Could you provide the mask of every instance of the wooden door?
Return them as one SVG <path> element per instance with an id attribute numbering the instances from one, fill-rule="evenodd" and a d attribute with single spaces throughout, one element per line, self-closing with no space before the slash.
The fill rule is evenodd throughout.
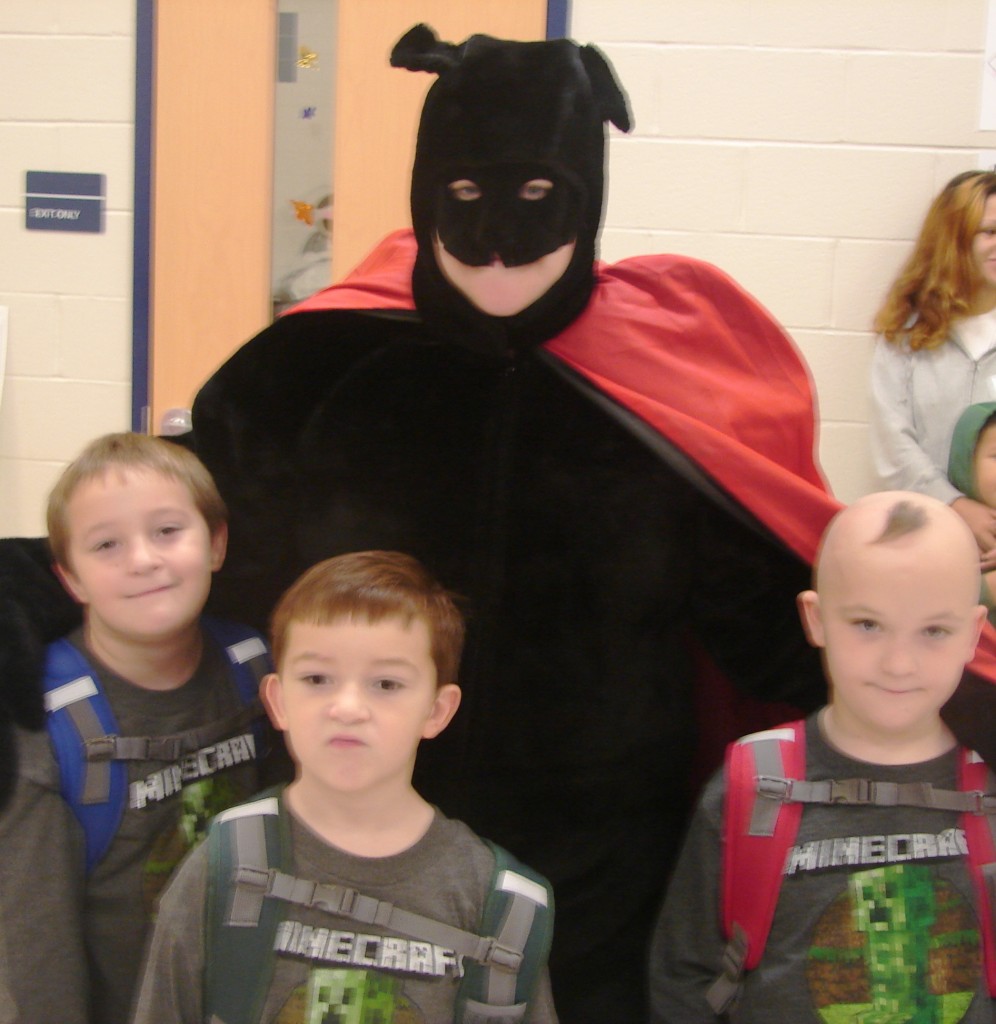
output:
<path id="1" fill-rule="evenodd" d="M 163 411 L 171 407 L 189 408 L 198 387 L 230 353 L 269 321 L 269 259 L 272 177 L 272 136 L 276 43 L 276 0 L 159 0 L 155 12 L 156 49 L 153 108 L 151 287 L 149 307 L 151 432 L 159 432 Z"/>
<path id="2" fill-rule="evenodd" d="M 152 258 L 149 308 L 151 431 L 159 433 L 164 410 L 190 407 L 198 388 L 230 354 L 270 321 L 270 250 L 277 0 L 160 0 L 155 5 L 156 52 L 153 107 Z M 394 42 L 419 19 L 432 26 L 443 40 L 458 42 L 477 31 L 507 38 L 542 39 L 546 30 L 547 0 L 342 0 L 338 0 L 335 146 L 331 173 L 335 202 L 331 275 L 341 278 L 385 233 L 409 224 L 408 192 L 418 114 L 423 96 L 435 77 L 389 68 L 388 57 Z"/>

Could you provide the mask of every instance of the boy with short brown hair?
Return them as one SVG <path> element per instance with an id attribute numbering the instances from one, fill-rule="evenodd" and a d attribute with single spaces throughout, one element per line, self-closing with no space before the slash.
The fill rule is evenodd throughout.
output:
<path id="1" fill-rule="evenodd" d="M 519 866 L 492 879 L 501 853 L 427 803 L 411 785 L 418 743 L 443 732 L 461 701 L 456 679 L 464 626 L 451 596 L 410 556 L 392 552 L 360 552 L 329 559 L 306 572 L 281 599 L 271 621 L 278 670 L 264 681 L 265 699 L 273 722 L 284 732 L 296 766 L 296 778 L 285 789 L 219 816 L 207 844 L 189 856 L 162 898 L 135 1017 L 137 1024 L 197 1024 L 206 1019 L 272 1021 L 295 1005 L 295 1019 L 308 1020 L 347 1009 L 356 1020 L 377 1011 L 383 1021 L 449 1022 L 484 997 L 461 988 L 463 973 L 484 970 L 501 1007 L 477 1006 L 510 1021 L 555 1022 L 546 969 L 549 926 L 529 967 L 536 976 L 533 992 L 521 992 L 514 968 L 531 919 L 545 920 L 551 912 L 548 885 Z M 510 895 L 507 918 L 528 924 L 514 941 L 502 925 L 495 941 L 481 935 L 482 913 L 496 884 Z M 288 848 L 284 864 L 243 852 L 274 849 L 279 834 Z M 277 914 L 265 943 L 250 934 L 265 926 L 268 913 Z M 262 991 L 250 994 L 251 1012 L 240 1002 L 249 977 Z M 234 866 L 216 866 L 233 845 L 240 852 Z M 251 928 L 241 914 L 247 904 L 255 904 Z M 256 944 L 252 955 L 242 953 L 241 937 Z"/>
<path id="2" fill-rule="evenodd" d="M 97 438 L 65 470 L 49 496 L 48 521 L 56 573 L 83 608 L 83 626 L 48 648 L 45 673 L 46 731 L 17 733 L 18 774 L 12 799 L 0 816 L 0 844 L 5 858 L 0 876 L 0 990 L 0 1019 L 45 1024 L 123 1024 L 128 1018 L 155 896 L 211 816 L 257 790 L 259 745 L 252 724 L 261 714 L 254 694 L 270 663 L 264 640 L 250 629 L 202 617 L 213 574 L 224 558 L 227 536 L 225 506 L 204 466 L 188 451 L 170 442 L 125 432 Z"/>

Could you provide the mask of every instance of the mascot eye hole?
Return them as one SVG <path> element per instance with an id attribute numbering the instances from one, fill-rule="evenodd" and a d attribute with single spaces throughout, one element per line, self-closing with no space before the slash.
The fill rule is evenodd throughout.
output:
<path id="1" fill-rule="evenodd" d="M 552 190 L 554 186 L 551 180 L 543 178 L 535 178 L 524 183 L 519 189 L 517 194 L 518 198 L 529 201 L 536 201 L 544 199 Z"/>
<path id="2" fill-rule="evenodd" d="M 463 202 L 469 202 L 474 201 L 480 198 L 482 194 L 482 190 L 478 184 L 468 179 L 461 179 L 451 182 L 447 187 L 452 197 L 457 200 Z"/>
<path id="3" fill-rule="evenodd" d="M 551 180 L 543 178 L 535 178 L 527 181 L 520 186 L 517 191 L 517 198 L 527 201 L 538 201 L 546 198 L 555 186 Z M 469 179 L 459 179 L 448 184 L 447 188 L 452 198 L 460 202 L 472 202 L 481 198 L 484 190 L 475 182 Z"/>

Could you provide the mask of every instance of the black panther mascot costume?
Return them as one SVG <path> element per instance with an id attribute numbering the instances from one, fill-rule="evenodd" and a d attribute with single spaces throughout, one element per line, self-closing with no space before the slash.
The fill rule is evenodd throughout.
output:
<path id="1" fill-rule="evenodd" d="M 813 407 L 807 374 L 790 342 L 765 312 L 722 273 L 697 261 L 660 255 L 600 266 L 594 256 L 603 200 L 604 122 L 629 129 L 627 102 L 600 52 L 568 42 L 512 43 L 477 35 L 454 47 L 418 25 L 395 46 L 393 64 L 438 75 L 424 103 L 412 180 L 413 231 L 392 235 L 344 282 L 308 300 L 242 347 L 199 392 L 188 443 L 211 469 L 232 512 L 229 555 L 212 595 L 212 609 L 262 627 L 279 592 L 307 565 L 336 553 L 371 548 L 409 550 L 465 598 L 470 625 L 461 678 L 465 701 L 452 727 L 421 751 L 415 784 L 428 799 L 510 849 L 554 881 L 558 901 L 552 970 L 557 1009 L 566 1024 L 630 1022 L 644 1019 L 647 940 L 689 804 L 702 722 L 727 717 L 730 734 L 750 725 L 729 710 L 745 695 L 809 710 L 825 698 L 818 657 L 805 641 L 794 608 L 823 527 L 836 508 L 813 461 Z M 0 698 L 7 718 L 38 727 L 40 719 L 34 676 L 39 639 L 68 628 L 75 615 L 48 572 L 44 541 L 8 540 L 0 564 Z M 548 267 L 536 297 L 493 308 L 476 289 Z M 990 690 L 991 657 L 961 699 Z"/>

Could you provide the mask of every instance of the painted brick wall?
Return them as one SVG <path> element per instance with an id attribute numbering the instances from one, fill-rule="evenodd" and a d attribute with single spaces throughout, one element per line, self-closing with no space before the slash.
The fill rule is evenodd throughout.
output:
<path id="1" fill-rule="evenodd" d="M 820 399 L 822 461 L 837 495 L 848 501 L 871 487 L 866 438 L 869 323 L 888 282 L 906 253 L 929 199 L 955 172 L 977 165 L 977 152 L 996 148 L 996 134 L 977 131 L 985 0 L 573 0 L 571 32 L 577 40 L 595 42 L 609 54 L 630 96 L 637 127 L 628 137 L 614 132 L 610 147 L 610 189 L 601 253 L 609 261 L 637 253 L 675 251 L 706 259 L 725 269 L 765 303 L 796 339 L 812 370 Z M 11 309 L 7 372 L 0 407 L 0 535 L 40 533 L 44 495 L 62 464 L 88 439 L 107 430 L 127 428 L 129 419 L 134 0 L 1 0 L 0 13 L 0 303 Z M 108 176 L 107 231 L 99 237 L 23 231 L 24 172 L 29 169 L 101 172 Z"/>
<path id="2" fill-rule="evenodd" d="M 8 352 L 0 406 L 0 535 L 36 535 L 42 532 L 45 495 L 62 466 L 90 437 L 130 427 L 134 33 L 134 0 L 1 0 L 0 15 L 0 304 L 9 308 Z M 24 230 L 25 172 L 29 170 L 90 172 L 106 174 L 106 218 L 102 235 Z"/>
<path id="3" fill-rule="evenodd" d="M 767 306 L 794 337 L 810 365 L 818 391 L 821 420 L 821 460 L 833 488 L 841 500 L 851 500 L 873 487 L 867 448 L 867 370 L 871 347 L 870 322 L 905 254 L 931 198 L 953 174 L 978 165 L 977 152 L 996 148 L 996 133 L 977 131 L 987 0 L 675 0 L 572 0 L 572 36 L 598 45 L 609 55 L 630 97 L 636 129 L 611 139 L 609 200 L 602 237 L 602 256 L 610 261 L 637 253 L 679 252 L 707 260 L 725 269 Z"/>

